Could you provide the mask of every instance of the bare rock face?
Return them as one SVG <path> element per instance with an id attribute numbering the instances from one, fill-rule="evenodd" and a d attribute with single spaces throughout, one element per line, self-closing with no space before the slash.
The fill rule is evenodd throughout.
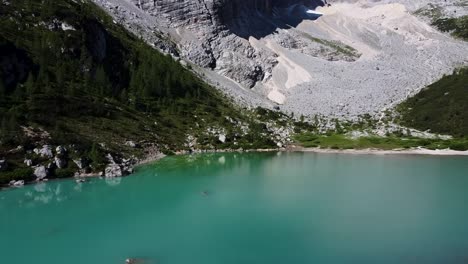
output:
<path id="1" fill-rule="evenodd" d="M 364 114 L 370 114 L 376 117 L 442 76 L 467 63 L 468 45 L 434 29 L 428 23 L 428 18 L 418 16 L 422 10 L 432 10 L 435 5 L 446 16 L 466 14 L 466 9 L 459 5 L 459 0 L 375 0 L 369 1 L 347 0 L 92 0 L 112 14 L 114 19 L 158 49 L 204 68 L 194 67 L 194 71 L 201 73 L 210 84 L 214 85 L 243 105 L 273 107 L 273 103 L 281 104 L 281 111 L 311 117 L 315 115 L 331 118 L 355 119 Z"/>
<path id="2" fill-rule="evenodd" d="M 320 0 L 196 0 L 131 0 L 135 6 L 156 18 L 161 24 L 170 29 L 175 29 L 171 34 L 173 39 L 177 40 L 182 57 L 200 66 L 213 69 L 225 76 L 234 80 L 245 87 L 251 88 L 257 83 L 271 75 L 272 68 L 277 64 L 273 53 L 263 52 L 253 48 L 249 42 L 249 38 L 253 37 L 258 39 L 274 32 L 279 28 L 285 28 L 296 25 L 305 18 L 296 14 L 294 9 L 313 8 L 324 3 Z"/>

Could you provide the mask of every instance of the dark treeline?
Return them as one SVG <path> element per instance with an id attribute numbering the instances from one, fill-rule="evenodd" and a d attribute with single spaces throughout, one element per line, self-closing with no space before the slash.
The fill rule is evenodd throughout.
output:
<path id="1" fill-rule="evenodd" d="M 204 83 L 168 55 L 161 54 L 117 25 L 101 10 L 89 2 L 79 3 L 69 0 L 18 0 L 2 6 L 0 13 L 0 111 L 1 132 L 3 137 L 17 137 L 18 125 L 32 123 L 55 127 L 58 120 L 64 117 L 101 116 L 111 115 L 103 102 L 110 102 L 142 112 L 155 114 L 176 126 L 183 122 L 183 118 L 199 109 L 206 110 L 215 118 L 219 117 L 231 107 L 215 90 Z"/>

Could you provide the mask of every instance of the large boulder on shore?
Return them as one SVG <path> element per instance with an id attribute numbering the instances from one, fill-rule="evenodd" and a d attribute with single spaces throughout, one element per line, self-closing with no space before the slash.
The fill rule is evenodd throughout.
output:
<path id="1" fill-rule="evenodd" d="M 105 169 L 105 174 L 104 172 L 105 177 L 109 178 L 122 177 L 123 175 L 122 169 L 121 168 L 118 164 L 112 163 L 108 165 L 107 166 Z"/>
<path id="2" fill-rule="evenodd" d="M 48 174 L 47 171 L 46 167 L 44 166 L 37 166 L 34 170 L 34 175 L 36 176 L 37 180 L 42 180 L 46 178 Z"/>

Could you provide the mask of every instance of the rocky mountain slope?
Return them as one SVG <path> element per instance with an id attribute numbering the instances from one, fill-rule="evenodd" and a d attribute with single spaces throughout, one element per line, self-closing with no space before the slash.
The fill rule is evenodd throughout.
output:
<path id="1" fill-rule="evenodd" d="M 317 1 L 295 0 L 281 1 L 267 0 L 245 1 L 227 0 L 179 1 L 149 0 L 94 0 L 114 16 L 120 22 L 152 43 L 202 68 L 197 70 L 206 75 L 206 79 L 244 103 L 252 105 L 270 105 L 279 104 L 284 111 L 299 114 L 353 119 L 364 114 L 377 115 L 459 66 L 467 63 L 468 45 L 441 32 L 430 26 L 425 12 L 435 9 L 444 16 L 461 16 L 467 10 L 463 0 L 437 1 L 350 1 Z"/>
<path id="2" fill-rule="evenodd" d="M 0 2 L 0 186 L 14 180 L 25 180 L 50 178 L 101 172 L 108 177 L 120 176 L 131 171 L 131 165 L 141 159 L 175 152 L 224 149 L 249 149 L 279 147 L 285 144 L 289 136 L 288 117 L 262 109 L 248 110 L 240 108 L 213 87 L 205 83 L 195 74 L 168 55 L 163 54 L 148 45 L 116 23 L 106 13 L 89 1 L 77 2 L 73 0 L 17 0 Z"/>

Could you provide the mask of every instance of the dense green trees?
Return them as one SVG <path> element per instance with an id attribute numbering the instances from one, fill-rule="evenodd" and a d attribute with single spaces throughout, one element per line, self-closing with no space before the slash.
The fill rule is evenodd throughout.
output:
<path id="1" fill-rule="evenodd" d="M 402 124 L 409 127 L 414 127 L 421 130 L 430 130 L 431 132 L 452 135 L 458 137 L 468 137 L 468 68 L 457 70 L 451 75 L 446 76 L 437 82 L 429 86 L 416 95 L 400 105 L 399 109 L 402 114 Z"/>
<path id="2" fill-rule="evenodd" d="M 0 7 L 0 52 L 0 60 L 10 63 L 0 65 L 0 114 L 4 128 L 1 135 L 14 135 L 9 141 L 19 143 L 20 126 L 39 126 L 51 133 L 53 139 L 57 144 L 76 143 L 85 144 L 88 152 L 92 149 L 93 143 L 121 144 L 124 140 L 130 138 L 157 142 L 169 149 L 183 148 L 187 134 L 203 133 L 210 126 L 234 126 L 225 122 L 225 116 L 245 122 L 253 122 L 250 117 L 235 107 L 215 89 L 206 84 L 190 71 L 182 66 L 169 55 L 162 54 L 114 23 L 110 17 L 89 1 L 57 0 L 16 0 Z M 250 137 L 252 142 L 261 137 L 258 133 Z M 6 80 L 6 74 L 13 77 Z M 2 145 L 7 141 L 0 139 Z"/>

